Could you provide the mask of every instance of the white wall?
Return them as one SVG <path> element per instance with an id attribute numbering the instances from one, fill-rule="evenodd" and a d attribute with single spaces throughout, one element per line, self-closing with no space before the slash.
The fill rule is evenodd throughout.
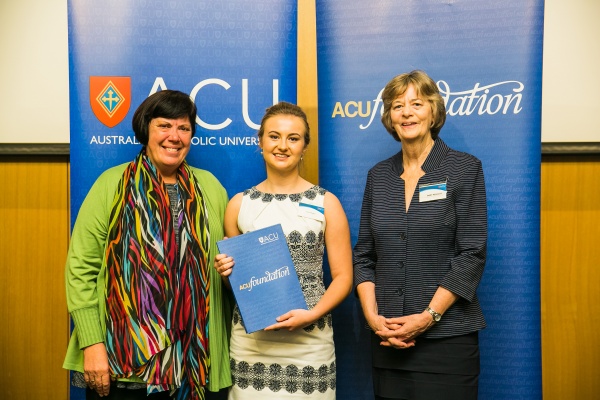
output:
<path id="1" fill-rule="evenodd" d="M 542 143 L 561 142 L 600 142 L 600 129 L 596 119 L 600 113 L 600 0 L 546 0 L 545 5 L 544 62 L 543 70 Z"/>
<path id="2" fill-rule="evenodd" d="M 68 0 L 0 0 L 0 122 L 0 143 L 69 143 L 67 1 Z M 544 66 L 543 77 L 542 142 L 600 142 L 600 132 L 595 117 L 600 115 L 600 13 L 600 0 L 546 0 L 545 5 Z"/>
<path id="3" fill-rule="evenodd" d="M 69 143 L 69 136 L 68 63 L 67 0 L 0 0 L 0 143 Z"/>

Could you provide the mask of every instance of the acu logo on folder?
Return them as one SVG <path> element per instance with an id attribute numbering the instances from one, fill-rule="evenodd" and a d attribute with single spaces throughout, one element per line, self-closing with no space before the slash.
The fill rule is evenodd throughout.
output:
<path id="1" fill-rule="evenodd" d="M 265 328 L 277 322 L 277 317 L 293 309 L 308 309 L 281 225 L 278 224 L 217 242 L 220 253 L 233 257 L 235 264 L 229 279 L 247 333 L 251 333 Z"/>

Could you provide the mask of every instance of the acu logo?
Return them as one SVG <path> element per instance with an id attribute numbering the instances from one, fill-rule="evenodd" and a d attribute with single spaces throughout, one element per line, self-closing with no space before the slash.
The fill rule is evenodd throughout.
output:
<path id="1" fill-rule="evenodd" d="M 91 107 L 94 114 L 103 124 L 110 128 L 114 127 L 122 121 L 129 111 L 131 100 L 131 77 L 101 76 L 90 76 L 90 87 L 89 98 Z"/>
<path id="2" fill-rule="evenodd" d="M 261 245 L 270 243 L 274 241 L 278 240 L 278 233 L 276 232 L 263 236 L 258 238 L 258 242 L 259 241 Z"/>

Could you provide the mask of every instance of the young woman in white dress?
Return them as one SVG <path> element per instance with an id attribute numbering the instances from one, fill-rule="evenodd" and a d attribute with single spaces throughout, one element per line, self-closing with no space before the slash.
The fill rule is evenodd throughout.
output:
<path id="1" fill-rule="evenodd" d="M 278 317 L 273 324 L 262 331 L 246 334 L 237 307 L 234 312 L 230 350 L 233 384 L 229 392 L 229 399 L 335 399 L 336 369 L 331 312 L 351 292 L 353 276 L 349 226 L 343 209 L 336 196 L 302 178 L 299 172 L 299 167 L 310 140 L 309 126 L 304 112 L 297 105 L 281 102 L 269 108 L 263 118 L 258 136 L 266 168 L 266 180 L 232 198 L 225 212 L 225 235 L 230 237 L 279 223 L 282 225 L 307 304 L 308 310 L 294 309 Z M 224 253 L 215 257 L 215 267 L 227 284 L 235 262 Z M 326 246 L 332 281 L 326 289 L 323 280 L 323 255 Z"/>

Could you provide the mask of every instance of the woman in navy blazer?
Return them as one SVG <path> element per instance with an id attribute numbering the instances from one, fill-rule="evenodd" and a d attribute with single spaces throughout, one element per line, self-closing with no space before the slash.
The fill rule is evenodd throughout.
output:
<path id="1" fill-rule="evenodd" d="M 438 136 L 446 117 L 444 102 L 434 81 L 424 71 L 413 71 L 394 77 L 386 86 L 382 95 L 384 109 L 381 120 L 388 131 L 401 145 L 401 150 L 394 156 L 377 164 L 369 171 L 362 206 L 359 236 L 354 249 L 354 265 L 355 285 L 367 323 L 372 332 L 373 385 L 376 399 L 476 399 L 479 373 L 478 331 L 486 326 L 476 293 L 485 265 L 487 234 L 487 215 L 484 179 L 481 163 L 476 157 L 449 148 Z"/>

